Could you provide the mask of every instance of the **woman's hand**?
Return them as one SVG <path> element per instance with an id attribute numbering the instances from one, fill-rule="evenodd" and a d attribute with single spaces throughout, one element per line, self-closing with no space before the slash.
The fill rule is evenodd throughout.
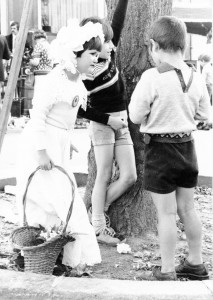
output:
<path id="1" fill-rule="evenodd" d="M 38 153 L 38 161 L 39 167 L 43 170 L 51 170 L 53 168 L 54 164 L 52 160 L 50 158 L 45 149 L 41 150 L 38 150 L 37 155 Z"/>
<path id="2" fill-rule="evenodd" d="M 110 116 L 107 124 L 111 126 L 114 130 L 116 130 L 127 127 L 127 125 L 125 121 L 120 117 L 114 117 Z"/>

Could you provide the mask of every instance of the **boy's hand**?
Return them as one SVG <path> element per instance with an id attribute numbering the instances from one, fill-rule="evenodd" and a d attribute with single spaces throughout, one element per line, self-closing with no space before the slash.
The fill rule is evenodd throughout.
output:
<path id="1" fill-rule="evenodd" d="M 45 149 L 41 150 L 40 150 L 36 153 L 38 153 L 38 164 L 41 168 L 43 170 L 51 170 L 53 168 L 54 164 L 52 160 L 50 158 Z"/>
<path id="2" fill-rule="evenodd" d="M 115 130 L 116 130 L 127 127 L 127 125 L 125 121 L 120 117 L 114 117 L 110 116 L 108 121 L 108 125 L 109 125 Z"/>

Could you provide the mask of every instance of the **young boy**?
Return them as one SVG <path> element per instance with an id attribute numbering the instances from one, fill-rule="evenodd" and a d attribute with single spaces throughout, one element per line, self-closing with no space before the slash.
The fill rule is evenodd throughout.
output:
<path id="1" fill-rule="evenodd" d="M 213 79 L 213 67 L 211 63 L 211 56 L 206 54 L 201 54 L 198 58 L 198 59 L 200 62 L 202 69 L 202 75 L 204 78 L 207 88 L 210 98 L 211 106 L 212 104 L 212 97 Z"/>
<path id="2" fill-rule="evenodd" d="M 146 280 L 176 280 L 177 276 L 187 277 L 200 280 L 208 278 L 208 272 L 203 262 L 201 252 L 201 223 L 195 211 L 193 200 L 194 188 L 197 184 L 198 168 L 192 133 L 196 128 L 195 120 L 208 120 L 210 104 L 207 89 L 201 75 L 196 73 L 184 63 L 183 57 L 186 44 L 186 27 L 182 21 L 174 17 L 165 16 L 158 19 L 152 26 L 150 32 L 150 53 L 157 67 L 144 72 L 133 93 L 129 107 L 130 119 L 136 124 L 141 124 L 140 130 L 145 136 L 145 162 L 144 179 L 145 189 L 151 192 L 151 195 L 157 210 L 158 220 L 158 230 L 162 264 L 161 269 L 156 266 L 152 272 L 144 273 L 141 277 Z M 176 212 L 184 224 L 189 250 L 188 258 L 184 262 L 175 268 L 175 252 L 177 235 L 176 220 Z"/>
<path id="3" fill-rule="evenodd" d="M 100 123 L 94 122 L 90 122 L 89 132 L 94 148 L 97 169 L 97 173 L 92 195 L 92 224 L 97 236 L 98 242 L 113 246 L 125 241 L 125 237 L 115 231 L 110 225 L 110 221 L 108 217 L 105 213 L 111 204 L 115 201 L 135 183 L 137 177 L 133 144 L 127 124 L 127 97 L 122 78 L 116 66 L 116 54 L 115 49 L 119 42 L 124 24 L 128 3 L 128 0 L 119 0 L 114 13 L 111 25 L 106 21 L 95 17 L 84 19 L 81 23 L 82 26 L 89 22 L 97 23 L 101 23 L 105 39 L 98 61 L 91 72 L 84 81 L 85 86 L 89 94 L 91 108 L 97 111 L 108 114 L 109 122 L 112 117 L 119 117 L 124 123 L 122 128 L 116 128 L 109 123 L 107 117 L 105 124 L 101 124 L 104 120 Z M 119 167 L 119 178 L 109 185 L 112 173 L 113 160 L 114 156 Z M 89 118 L 88 113 L 80 109 L 79 115 L 85 118 Z"/>

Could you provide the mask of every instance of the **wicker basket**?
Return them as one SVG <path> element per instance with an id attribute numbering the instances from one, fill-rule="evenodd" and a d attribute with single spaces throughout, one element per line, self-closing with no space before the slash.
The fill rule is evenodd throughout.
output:
<path id="1" fill-rule="evenodd" d="M 58 235 L 51 239 L 41 244 L 41 240 L 38 238 L 41 232 L 41 228 L 32 227 L 28 225 L 26 218 L 26 214 L 25 210 L 26 206 L 26 197 L 29 185 L 34 175 L 40 168 L 40 167 L 35 170 L 29 177 L 24 195 L 23 196 L 23 200 L 24 222 L 25 226 L 17 229 L 12 232 L 11 236 L 11 240 L 15 248 L 22 249 L 24 255 L 25 271 L 29 272 L 47 274 L 52 274 L 54 266 L 58 256 L 62 249 L 64 245 L 75 240 L 71 235 L 66 235 L 66 229 L 73 210 L 73 205 L 75 194 L 75 187 L 74 183 L 67 173 L 62 167 L 58 166 L 53 166 L 65 174 L 68 178 L 71 184 L 72 192 L 72 199 L 67 216 L 65 225 L 63 229 L 62 234 Z"/>

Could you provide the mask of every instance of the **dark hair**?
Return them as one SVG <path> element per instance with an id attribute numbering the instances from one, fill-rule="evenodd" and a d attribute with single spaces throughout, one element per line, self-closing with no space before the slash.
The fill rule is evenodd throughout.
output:
<path id="1" fill-rule="evenodd" d="M 45 32 L 46 31 L 41 30 L 37 29 L 39 30 L 35 30 L 33 34 L 33 36 L 34 40 L 42 38 L 45 38 L 46 40 L 47 36 Z"/>
<path id="2" fill-rule="evenodd" d="M 83 46 L 83 50 L 76 52 L 75 53 L 77 57 L 80 57 L 84 51 L 89 50 L 98 50 L 96 51 L 101 52 L 102 48 L 102 45 L 101 40 L 98 35 L 97 37 L 93 37 L 90 41 L 84 43 Z"/>
<path id="3" fill-rule="evenodd" d="M 203 54 L 199 55 L 198 59 L 199 61 L 210 62 L 211 60 L 211 56 L 207 54 Z"/>
<path id="4" fill-rule="evenodd" d="M 16 26 L 19 31 L 19 22 L 15 21 L 12 21 L 10 25 L 10 27 L 15 26 Z"/>
<path id="5" fill-rule="evenodd" d="M 179 50 L 184 51 L 186 47 L 186 37 L 187 33 L 185 23 L 179 19 L 175 17 L 171 16 L 163 16 L 165 17 L 160 17 L 158 20 L 153 23 L 150 29 L 149 36 L 150 39 L 152 39 L 159 44 L 159 47 L 164 50 L 170 50 L 176 52 Z"/>
<path id="6" fill-rule="evenodd" d="M 86 23 L 91 22 L 95 24 L 95 23 L 99 23 L 103 25 L 102 26 L 104 37 L 104 41 L 106 42 L 110 40 L 112 40 L 113 36 L 113 31 L 111 26 L 108 21 L 104 19 L 100 19 L 99 17 L 87 17 L 89 18 L 85 18 L 80 22 L 80 26 L 84 26 Z"/>

